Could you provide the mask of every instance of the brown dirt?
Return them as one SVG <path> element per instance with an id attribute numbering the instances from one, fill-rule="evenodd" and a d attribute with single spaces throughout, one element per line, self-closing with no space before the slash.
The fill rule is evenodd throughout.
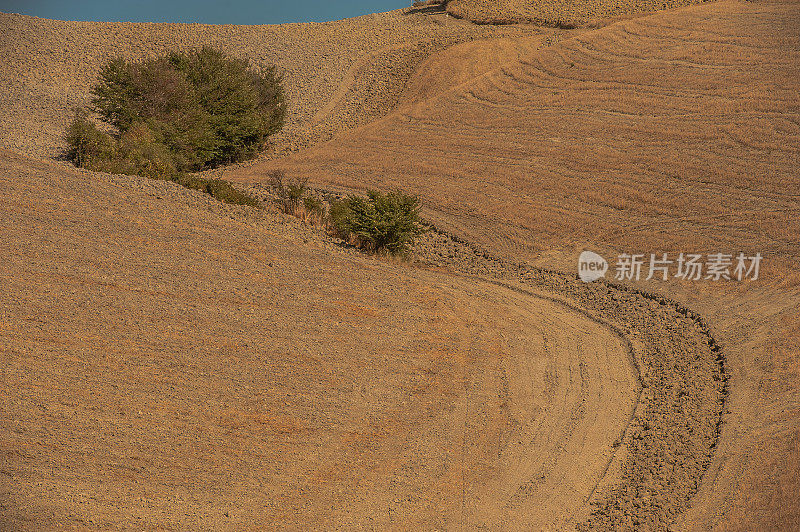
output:
<path id="1" fill-rule="evenodd" d="M 605 283 L 584 284 L 574 276 L 496 259 L 478 248 L 450 235 L 433 231 L 417 242 L 415 252 L 424 263 L 474 275 L 510 280 L 526 292 L 532 288 L 572 301 L 580 311 L 613 328 L 626 341 L 637 372 L 641 388 L 629 424 L 611 446 L 622 448 L 609 463 L 603 478 L 584 498 L 580 511 L 570 507 L 571 521 L 553 522 L 546 512 L 562 496 L 563 481 L 556 471 L 546 471 L 520 488 L 515 495 L 528 503 L 527 510 L 513 515 L 506 507 L 496 513 L 502 528 L 513 522 L 536 523 L 548 528 L 563 529 L 577 521 L 580 529 L 634 529 L 665 530 L 687 506 L 702 479 L 718 441 L 722 409 L 727 391 L 727 377 L 722 353 L 703 318 L 675 301 Z M 561 484 L 558 490 L 541 485 L 556 478 Z M 584 514 L 587 502 L 596 507 L 588 517 Z"/>
<path id="2" fill-rule="evenodd" d="M 90 528 L 563 529 L 578 525 L 618 529 L 795 529 L 799 523 L 800 320 L 798 194 L 799 4 L 724 1 L 620 22 L 598 30 L 542 33 L 528 29 L 443 49 L 422 37 L 406 49 L 405 30 L 460 23 L 438 15 L 413 22 L 397 13 L 324 25 L 252 28 L 58 23 L 5 15 L 2 49 L 15 59 L 0 78 L 12 90 L 0 135 L 3 145 L 38 156 L 55 154 L 62 110 L 83 101 L 103 50 L 131 46 L 132 55 L 163 49 L 183 34 L 187 45 L 213 40 L 265 62 L 264 36 L 294 30 L 291 55 L 310 42 L 331 44 L 342 27 L 378 35 L 369 46 L 402 65 L 398 77 L 345 45 L 314 61 L 302 54 L 295 64 L 333 75 L 289 130 L 318 122 L 324 143 L 291 157 L 220 171 L 227 178 L 256 184 L 276 166 L 338 191 L 401 187 L 422 194 L 426 216 L 441 228 L 418 243 L 416 266 L 364 257 L 276 212 L 227 207 L 168 183 L 82 172 L 8 151 L 0 151 L 1 220 L 0 372 L 0 529 Z M 577 252 L 586 247 L 602 252 L 759 251 L 768 256 L 762 280 L 755 283 L 637 283 L 635 287 L 577 283 L 572 274 Z M 347 132 L 362 108 L 371 121 L 399 105 L 390 115 Z M 81 56 L 84 37 L 111 34 Z M 54 35 L 68 43 L 64 55 L 51 49 Z M 385 80 L 377 95 L 369 91 L 370 79 Z M 75 71 L 74 87 L 59 77 Z M 382 35 L 396 28 L 398 41 Z"/>
<path id="3" fill-rule="evenodd" d="M 4 529 L 37 529 L 63 526 L 205 528 L 266 525 L 298 527 L 411 525 L 452 528 L 460 523 L 497 520 L 495 506 L 509 503 L 533 476 L 558 471 L 548 487 L 560 496 L 548 509 L 553 522 L 573 522 L 586 494 L 598 483 L 615 451 L 609 443 L 624 433 L 636 401 L 637 375 L 622 335 L 607 325 L 561 302 L 480 280 L 382 262 L 351 252 L 276 212 L 229 207 L 169 183 L 84 173 L 2 152 L 3 227 L 2 308 L 2 466 L 0 484 Z"/>
<path id="4" fill-rule="evenodd" d="M 450 264 L 469 276 L 379 262 L 344 249 L 321 234 L 273 212 L 223 206 L 205 196 L 168 183 L 76 171 L 3 152 L 3 180 L 6 242 L 3 282 L 4 434 L 2 482 L 3 522 L 15 530 L 56 526 L 123 527 L 342 526 L 503 527 L 521 520 L 564 528 L 588 517 L 587 499 L 617 493 L 615 480 L 628 462 L 659 467 L 653 447 L 673 449 L 671 473 L 654 475 L 663 483 L 695 482 L 715 441 L 722 389 L 720 369 L 699 323 L 667 305 L 604 285 L 585 286 L 562 275 L 500 265 L 451 240 L 422 242 L 416 254 L 435 267 L 435 255 L 453 245 L 463 256 Z M 632 518 L 659 525 L 686 503 L 653 495 L 662 515 L 645 505 Z M 658 410 L 665 404 L 681 404 L 679 410 Z"/>
<path id="5" fill-rule="evenodd" d="M 624 252 L 760 252 L 767 256 L 761 280 L 754 283 L 638 283 L 647 290 L 667 295 L 707 317 L 712 334 L 724 348 L 731 377 L 728 410 L 716 452 L 689 508 L 676 519 L 678 528 L 797 528 L 800 505 L 788 495 L 800 487 L 800 473 L 796 470 L 800 388 L 796 318 L 800 313 L 797 266 L 800 255 L 799 151 L 800 11 L 796 2 L 743 3 L 730 1 L 681 9 L 617 23 L 547 47 L 428 100 L 296 156 L 227 173 L 227 178 L 254 181 L 270 168 L 281 167 L 325 187 L 360 189 L 401 187 L 422 194 L 427 216 L 443 229 L 479 246 L 495 256 L 573 272 L 577 254 L 587 247 L 611 256 Z M 661 489 L 644 474 L 646 490 L 628 496 L 650 500 Z M 614 505 L 596 517 L 606 523 L 615 522 Z M 681 486 L 675 493 L 658 495 L 676 502 Z"/>
<path id="6" fill-rule="evenodd" d="M 480 24 L 506 24 L 529 23 L 560 27 L 575 27 L 597 25 L 608 19 L 628 16 L 702 3 L 710 0 L 551 0 L 547 1 L 519 0 L 450 0 L 446 6 L 447 12 L 456 17 Z"/>

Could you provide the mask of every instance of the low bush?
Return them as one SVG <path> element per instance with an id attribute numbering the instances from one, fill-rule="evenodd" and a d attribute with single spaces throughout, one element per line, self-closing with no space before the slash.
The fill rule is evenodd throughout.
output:
<path id="1" fill-rule="evenodd" d="M 347 228 L 348 224 L 348 220 L 351 216 L 349 208 L 349 203 L 347 199 L 340 200 L 331 201 L 328 214 L 328 220 L 330 228 L 344 238 L 348 237 L 348 233 Z"/>
<path id="2" fill-rule="evenodd" d="M 417 197 L 406 194 L 399 190 L 385 194 L 377 191 L 369 191 L 366 198 L 354 196 L 334 202 L 330 209 L 329 218 L 332 228 L 344 238 L 353 238 L 360 247 L 377 252 L 385 251 L 391 254 L 405 253 L 416 237 L 424 231 L 419 216 L 420 203 Z"/>
<path id="3" fill-rule="evenodd" d="M 129 131 L 138 129 L 140 134 L 132 138 L 143 138 L 146 142 L 159 144 L 172 154 L 173 163 L 179 171 L 195 171 L 244 160 L 255 155 L 268 137 L 282 127 L 285 115 L 285 105 L 281 78 L 272 66 L 259 73 L 249 67 L 247 61 L 228 57 L 222 52 L 206 47 L 199 50 L 171 53 L 166 56 L 139 62 L 129 62 L 120 58 L 111 61 L 100 71 L 100 82 L 92 89 L 94 110 L 101 120 L 114 127 L 119 141 Z M 84 161 L 73 159 L 80 165 Z"/>
<path id="4" fill-rule="evenodd" d="M 95 123 L 89 120 L 85 112 L 78 111 L 69 128 L 66 136 L 70 146 L 68 156 L 78 166 L 93 170 L 119 174 L 136 175 L 160 179 L 171 179 L 178 173 L 173 154 L 162 144 L 156 141 L 151 131 L 144 124 L 138 124 L 117 137 L 98 129 Z"/>
<path id="5" fill-rule="evenodd" d="M 300 210 L 304 197 L 308 190 L 307 181 L 297 178 L 287 179 L 283 170 L 275 170 L 270 175 L 270 185 L 273 192 L 277 197 L 282 210 L 287 214 L 294 215 L 301 215 Z"/>
<path id="6" fill-rule="evenodd" d="M 74 118 L 67 130 L 65 137 L 68 146 L 67 157 L 80 167 L 91 168 L 103 163 L 116 157 L 116 144 L 111 136 L 99 130 L 88 118 L 88 113 L 84 110 L 77 110 Z"/>

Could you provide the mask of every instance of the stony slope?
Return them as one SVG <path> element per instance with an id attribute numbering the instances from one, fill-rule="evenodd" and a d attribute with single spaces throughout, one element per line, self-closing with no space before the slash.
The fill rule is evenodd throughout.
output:
<path id="1" fill-rule="evenodd" d="M 617 18 L 702 3 L 709 0 L 490 0 L 452 0 L 447 3 L 446 10 L 454 16 L 481 24 L 500 24 L 533 23 L 561 27 L 575 27 L 602 24 L 609 18 Z"/>

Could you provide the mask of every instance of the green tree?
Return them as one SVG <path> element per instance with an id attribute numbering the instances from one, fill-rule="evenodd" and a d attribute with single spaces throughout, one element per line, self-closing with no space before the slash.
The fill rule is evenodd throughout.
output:
<path id="1" fill-rule="evenodd" d="M 165 171 L 173 167 L 176 172 L 191 172 L 251 158 L 259 151 L 267 137 L 278 131 L 283 125 L 286 111 L 281 78 L 274 65 L 258 71 L 251 68 L 246 60 L 228 57 L 220 51 L 205 47 L 198 50 L 171 53 L 166 56 L 133 63 L 121 58 L 113 59 L 100 70 L 99 83 L 93 88 L 92 110 L 116 131 L 109 133 L 101 132 L 83 113 L 76 117 L 67 134 L 68 154 L 77 165 L 97 170 L 126 169 L 125 173 L 137 173 L 143 168 L 158 168 Z M 138 148 L 132 144 L 137 138 L 147 145 Z M 110 143 L 114 149 L 96 148 Z M 159 159 L 147 162 L 142 159 L 151 156 Z M 136 160 L 124 161 L 129 154 Z"/>
<path id="2" fill-rule="evenodd" d="M 331 222 L 342 235 L 354 235 L 365 247 L 378 251 L 384 250 L 394 254 L 405 252 L 416 237 L 424 231 L 419 216 L 420 203 L 417 197 L 406 194 L 399 190 L 383 194 L 377 191 L 369 191 L 366 197 L 352 196 L 331 206 Z"/>

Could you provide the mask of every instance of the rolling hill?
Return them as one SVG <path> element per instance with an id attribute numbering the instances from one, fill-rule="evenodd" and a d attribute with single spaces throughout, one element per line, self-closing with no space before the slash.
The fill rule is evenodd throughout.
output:
<path id="1" fill-rule="evenodd" d="M 336 23 L 253 27 L 58 22 L 3 14 L 0 121 L 0 281 L 0 353 L 4 365 L 0 382 L 0 528 L 13 530 L 137 528 L 506 529 L 791 529 L 800 522 L 800 325 L 800 173 L 800 3 L 725 0 L 571 29 L 470 24 L 437 10 L 380 14 Z M 212 172 L 245 187 L 262 185 L 274 168 L 336 192 L 399 188 L 421 195 L 425 215 L 438 229 L 421 239 L 412 263 L 366 256 L 274 209 L 230 207 L 170 183 L 79 171 L 58 160 L 70 108 L 85 104 L 94 74 L 112 52 L 134 57 L 201 44 L 215 44 L 258 65 L 275 61 L 284 69 L 293 119 L 261 160 Z M 579 282 L 574 263 L 584 248 L 612 257 L 621 253 L 762 253 L 765 262 L 758 281 Z"/>

